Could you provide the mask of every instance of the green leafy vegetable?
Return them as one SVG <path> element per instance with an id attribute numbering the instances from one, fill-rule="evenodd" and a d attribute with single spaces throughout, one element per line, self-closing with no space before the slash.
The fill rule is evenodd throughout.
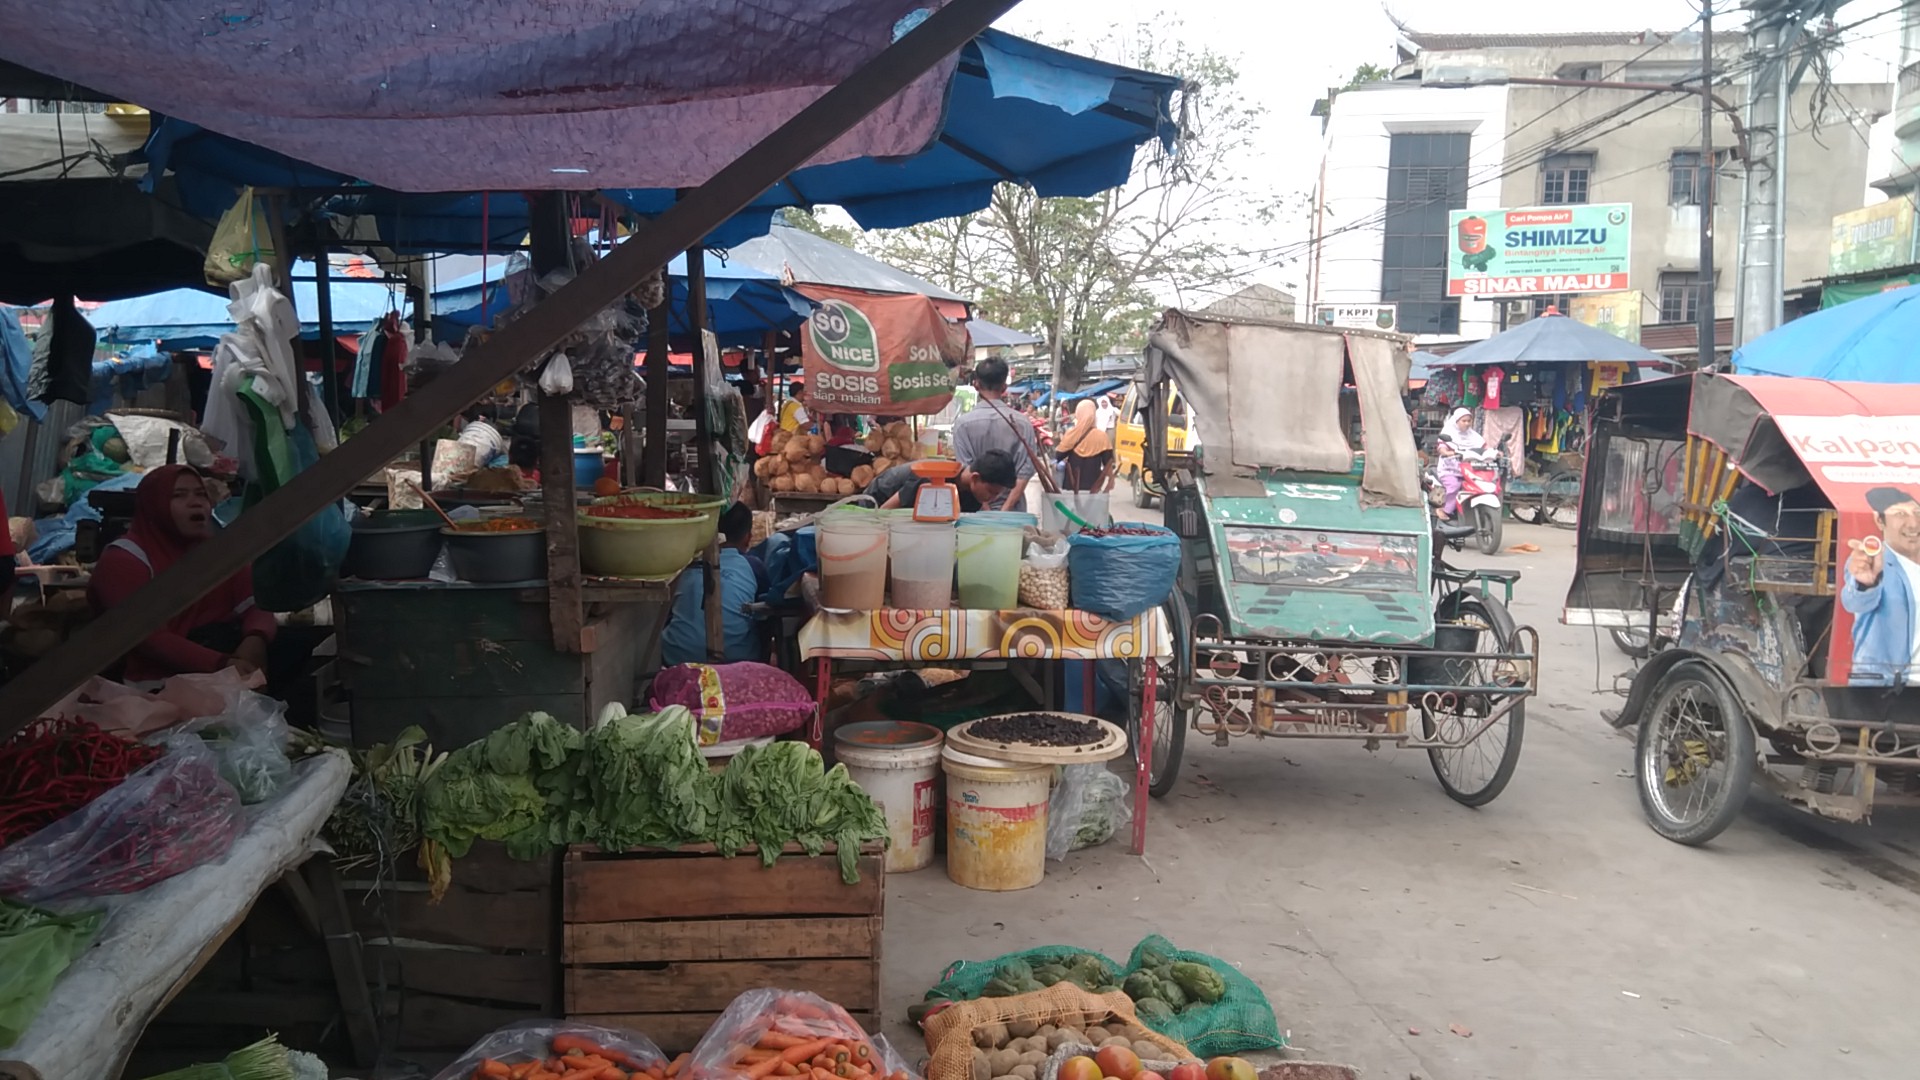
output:
<path id="1" fill-rule="evenodd" d="M 581 733 L 544 713 L 531 713 L 452 753 L 419 790 L 422 843 L 421 863 L 428 872 L 435 896 L 442 895 L 452 875 L 446 859 L 465 856 L 475 839 L 503 841 L 511 858 L 534 859 L 552 846 L 549 803 L 540 783 L 559 784 L 581 742 Z"/>
<path id="2" fill-rule="evenodd" d="M 826 771 L 820 754 L 802 742 L 777 742 L 763 746 L 742 748 L 720 777 L 720 826 L 714 842 L 723 854 L 734 854 L 750 843 L 757 845 L 764 865 L 772 866 L 786 842 L 795 842 L 809 855 L 819 855 L 830 842 L 835 845 L 843 882 L 858 882 L 857 857 L 864 841 L 887 837 L 885 818 L 872 799 L 851 780 L 843 764 Z"/>
<path id="3" fill-rule="evenodd" d="M 0 898 L 0 1050 L 12 1046 L 31 1024 L 61 973 L 88 947 L 104 921 L 104 912 L 93 911 L 62 915 Z"/>
<path id="4" fill-rule="evenodd" d="M 718 816 L 718 783 L 696 747 L 693 716 L 685 707 L 673 706 L 653 715 L 607 715 L 587 736 L 578 771 L 584 780 L 584 805 L 577 797 L 569 817 L 569 840 L 591 842 L 616 853 L 635 846 L 670 847 L 711 839 Z"/>

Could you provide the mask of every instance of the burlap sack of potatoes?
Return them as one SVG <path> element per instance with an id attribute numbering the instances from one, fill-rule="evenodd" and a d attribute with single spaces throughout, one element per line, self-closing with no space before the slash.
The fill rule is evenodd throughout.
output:
<path id="1" fill-rule="evenodd" d="M 1145 1031 L 1147 1040 L 1168 1050 L 1175 1060 L 1188 1060 L 1194 1057 L 1184 1046 L 1153 1031 L 1139 1020 L 1131 999 L 1121 992 L 1098 995 L 1066 982 L 1046 989 L 1022 995 L 957 1002 L 925 1020 L 925 1035 L 930 1054 L 926 1080 L 972 1080 L 973 1035 L 976 1029 L 987 1024 L 1020 1021 L 1084 1027 L 1114 1016 Z"/>

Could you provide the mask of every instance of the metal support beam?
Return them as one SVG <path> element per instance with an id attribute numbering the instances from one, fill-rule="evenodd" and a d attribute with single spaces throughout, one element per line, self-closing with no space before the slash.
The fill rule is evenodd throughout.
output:
<path id="1" fill-rule="evenodd" d="M 506 325 L 442 375 L 246 513 L 214 539 L 196 547 L 121 606 L 102 615 L 0 690 L 0 738 L 21 728 L 116 657 L 123 656 L 172 616 L 248 564 L 253 557 L 290 533 L 494 385 L 558 343 L 570 331 L 632 290 L 638 283 L 811 158 L 1015 6 L 1019 0 L 952 0 L 657 218 L 650 225 L 521 318 Z"/>

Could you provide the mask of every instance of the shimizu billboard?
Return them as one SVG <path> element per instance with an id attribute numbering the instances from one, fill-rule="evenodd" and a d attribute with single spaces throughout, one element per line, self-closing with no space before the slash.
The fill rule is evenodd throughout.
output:
<path id="1" fill-rule="evenodd" d="M 1497 210 L 1455 210 L 1450 213 L 1451 244 L 1447 267 L 1447 295 L 1453 297 L 1493 297 L 1623 291 L 1629 288 L 1631 204 L 1585 204 Z"/>

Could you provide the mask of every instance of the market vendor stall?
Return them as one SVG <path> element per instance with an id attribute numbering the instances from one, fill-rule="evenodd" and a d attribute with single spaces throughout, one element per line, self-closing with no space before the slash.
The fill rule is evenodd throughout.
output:
<path id="1" fill-rule="evenodd" d="M 1164 612 L 1157 606 L 1129 620 L 1109 620 L 1088 612 L 1071 610 L 921 610 L 821 611 L 800 630 L 800 658 L 817 661 L 819 716 L 824 717 L 835 662 L 870 661 L 883 668 L 922 665 L 956 667 L 1012 661 L 1037 698 L 1049 697 L 1025 667 L 1074 660 L 1159 660 L 1173 657 L 1174 642 Z M 1135 742 L 1136 774 L 1131 851 L 1144 854 L 1149 783 L 1146 751 L 1153 743 L 1157 664 L 1146 662 Z M 818 746 L 826 735 L 817 717 L 809 738 Z"/>
<path id="2" fill-rule="evenodd" d="M 247 914 L 257 898 L 276 881 L 308 860 L 323 824 L 346 788 L 350 768 L 345 754 L 332 751 L 301 763 L 291 784 L 250 819 L 225 855 L 127 896 L 102 902 L 110 911 L 99 937 L 60 977 L 32 1023 L 12 1047 L 0 1051 L 0 1076 L 12 1080 L 89 1080 L 117 1076 L 148 1020 L 177 995 Z"/>

